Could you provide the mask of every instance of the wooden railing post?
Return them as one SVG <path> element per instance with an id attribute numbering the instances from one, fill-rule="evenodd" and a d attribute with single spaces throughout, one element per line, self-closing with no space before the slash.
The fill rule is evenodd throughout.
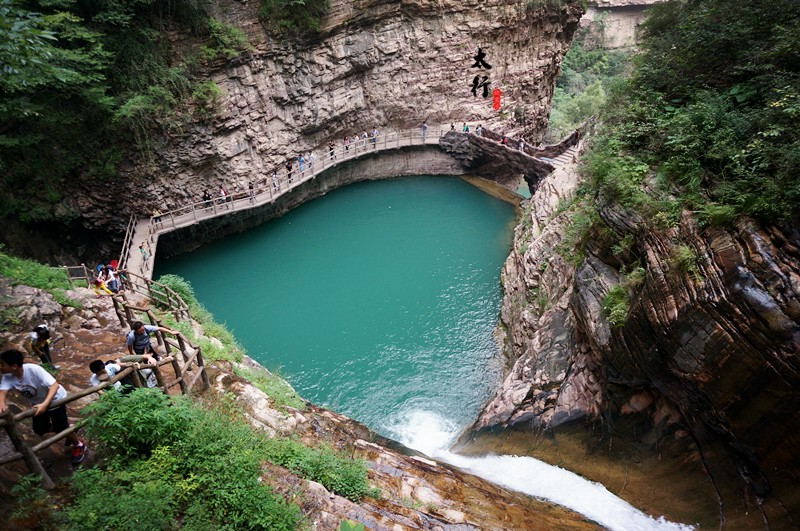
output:
<path id="1" fill-rule="evenodd" d="M 157 386 L 166 392 L 168 391 L 167 387 L 165 386 L 163 377 L 160 370 L 159 366 L 157 364 L 151 368 L 155 376 L 157 382 Z"/>
<path id="2" fill-rule="evenodd" d="M 6 421 L 5 429 L 15 449 L 19 451 L 28 468 L 31 472 L 40 476 L 42 487 L 48 490 L 52 489 L 56 486 L 53 481 L 49 476 L 31 448 L 23 441 L 16 428 L 16 422 L 13 414 L 9 408 L 0 417 Z"/>
<path id="3" fill-rule="evenodd" d="M 198 369 L 202 371 L 201 375 L 201 379 L 203 383 L 204 389 L 210 388 L 210 382 L 206 368 L 205 369 L 204 359 L 202 355 L 201 348 L 199 345 L 197 349 L 196 357 Z"/>

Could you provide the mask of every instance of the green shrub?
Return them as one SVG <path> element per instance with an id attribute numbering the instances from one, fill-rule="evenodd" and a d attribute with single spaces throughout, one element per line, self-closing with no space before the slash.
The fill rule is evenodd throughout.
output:
<path id="1" fill-rule="evenodd" d="M 187 430 L 192 421 L 188 406 L 183 403 L 184 397 L 173 399 L 156 389 L 140 388 L 125 396 L 115 391 L 107 391 L 84 409 L 88 416 L 85 426 L 86 432 L 91 438 L 100 442 L 103 449 L 121 459 L 130 459 L 140 456 L 147 456 L 158 446 L 171 444 Z"/>
<path id="2" fill-rule="evenodd" d="M 680 244 L 673 248 L 670 257 L 670 266 L 675 270 L 682 273 L 698 274 L 697 256 L 693 250 L 688 246 L 684 244 Z"/>
<path id="3" fill-rule="evenodd" d="M 209 80 L 195 85 L 192 94 L 192 98 L 200 109 L 202 114 L 211 115 L 218 105 L 223 92 L 214 82 Z"/>
<path id="4" fill-rule="evenodd" d="M 611 325 L 615 327 L 623 327 L 627 317 L 628 307 L 629 304 L 627 290 L 621 285 L 615 285 L 605 294 L 601 302 L 601 306 L 603 313 Z"/>
<path id="5" fill-rule="evenodd" d="M 12 528 L 22 529 L 26 527 L 23 522 L 29 524 L 33 522 L 38 530 L 54 530 L 59 528 L 60 514 L 56 511 L 57 506 L 49 496 L 47 492 L 41 485 L 41 477 L 34 474 L 29 474 L 20 477 L 16 484 L 10 487 L 9 491 L 14 500 L 14 507 L 10 515 L 11 519 L 8 523 Z"/>
<path id="6" fill-rule="evenodd" d="M 73 475 L 72 486 L 76 494 L 74 502 L 66 511 L 68 519 L 67 529 L 78 531 L 89 529 L 124 529 L 132 531 L 168 530 L 176 528 L 176 509 L 172 486 L 168 478 L 153 478 L 147 461 L 131 463 L 126 470 L 103 471 L 98 469 L 83 470 Z"/>
<path id="7" fill-rule="evenodd" d="M 319 31 L 322 19 L 326 16 L 330 8 L 330 0 L 262 0 L 260 12 L 261 19 L 276 31 L 283 33 L 299 32 L 304 33 L 314 33 Z"/>
<path id="8" fill-rule="evenodd" d="M 271 439 L 267 445 L 268 459 L 274 463 L 278 464 L 303 477 L 320 483 L 333 492 L 354 501 L 358 501 L 365 496 L 377 497 L 380 493 L 375 489 L 370 488 L 367 481 L 367 472 L 363 461 L 349 458 L 338 454 L 331 448 L 325 445 L 315 448 L 310 448 L 292 439 Z"/>
<path id="9" fill-rule="evenodd" d="M 583 261 L 584 257 L 585 249 L 591 229 L 598 220 L 598 214 L 592 201 L 588 199 L 584 198 L 582 200 L 573 204 L 574 209 L 564 233 L 561 243 L 557 247 L 557 251 L 562 257 L 566 261 L 576 267 Z"/>
<path id="10" fill-rule="evenodd" d="M 800 115 L 800 74 L 792 58 L 800 54 L 800 25 L 785 22 L 800 20 L 800 3 L 789 0 L 755 4 L 744 0 L 706 0 L 701 8 L 685 2 L 667 2 L 655 5 L 643 27 L 644 41 L 631 78 L 611 94 L 611 106 L 602 114 L 610 136 L 619 143 L 616 158 L 633 157 L 657 169 L 671 185 L 682 203 L 696 211 L 702 224 L 728 224 L 738 215 L 754 216 L 767 223 L 795 220 L 800 214 L 800 135 L 797 120 Z M 632 196 L 624 193 L 608 193 L 606 198 L 623 203 Z M 609 181 L 601 178 L 598 183 L 605 186 Z M 602 158 L 615 158 L 612 152 Z M 620 191 L 608 187 L 604 191 Z"/>
<path id="11" fill-rule="evenodd" d="M 207 61 L 212 61 L 219 58 L 232 59 L 244 51 L 250 49 L 250 45 L 245 34 L 241 29 L 210 17 L 207 22 L 207 27 L 209 34 L 209 40 L 208 44 L 201 46 L 199 51 L 201 58 Z"/>
<path id="12" fill-rule="evenodd" d="M 262 465 L 267 455 L 264 434 L 254 432 L 241 417 L 241 412 L 232 408 L 222 399 L 216 409 L 201 409 L 186 399 L 174 400 L 155 390 L 137 389 L 127 397 L 109 391 L 87 409 L 91 415 L 87 423 L 87 432 L 105 457 L 105 468 L 77 471 L 73 480 L 74 502 L 65 510 L 70 522 L 68 529 L 228 529 L 293 530 L 303 526 L 299 508 L 287 502 L 261 482 Z"/>

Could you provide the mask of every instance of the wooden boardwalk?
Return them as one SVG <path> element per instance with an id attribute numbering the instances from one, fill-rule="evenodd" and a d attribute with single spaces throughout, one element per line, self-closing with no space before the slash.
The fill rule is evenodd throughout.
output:
<path id="1" fill-rule="evenodd" d="M 248 190 L 229 195 L 225 198 L 216 196 L 207 201 L 200 201 L 185 205 L 157 216 L 131 220 L 120 260 L 120 267 L 148 279 L 152 279 L 154 260 L 157 249 L 159 235 L 196 224 L 202 221 L 266 205 L 313 179 L 318 175 L 340 164 L 376 153 L 395 150 L 410 146 L 438 146 L 441 136 L 451 130 L 449 126 L 430 126 L 424 139 L 419 128 L 405 131 L 382 133 L 376 138 L 359 138 L 346 147 L 340 143 L 334 146 L 332 151 L 326 146 L 316 149 L 317 158 L 313 162 L 305 161 L 302 172 L 296 159 L 291 174 L 284 167 L 254 183 L 253 193 Z M 572 160 L 576 150 L 571 148 L 554 159 L 544 159 L 557 166 Z M 140 252 L 140 245 L 146 244 L 146 253 Z M 474 131 L 476 123 L 469 123 L 470 130 Z M 498 136 L 488 130 L 487 135 Z M 456 132 L 462 132 L 457 127 Z"/>
<path id="2" fill-rule="evenodd" d="M 151 280 L 159 235 L 192 225 L 202 221 L 262 206 L 270 203 L 337 165 L 380 152 L 395 150 L 410 146 L 438 146 L 440 136 L 446 132 L 445 128 L 429 127 L 424 142 L 420 129 L 380 134 L 374 142 L 372 138 L 360 138 L 346 148 L 341 143 L 335 146 L 332 153 L 327 147 L 315 150 L 317 157 L 312 163 L 306 161 L 301 173 L 296 160 L 291 175 L 283 168 L 274 174 L 263 177 L 256 183 L 252 196 L 248 190 L 227 196 L 226 201 L 216 195 L 209 201 L 200 201 L 154 216 L 136 220 L 121 267 Z M 145 241 L 147 246 L 146 258 L 139 248 Z"/>

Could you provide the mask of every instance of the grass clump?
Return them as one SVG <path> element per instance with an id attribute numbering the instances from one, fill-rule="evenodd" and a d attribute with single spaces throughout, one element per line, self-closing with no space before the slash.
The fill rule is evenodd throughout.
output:
<path id="1" fill-rule="evenodd" d="M 603 297 L 601 303 L 602 312 L 612 326 L 617 327 L 623 327 L 627 316 L 629 303 L 627 291 L 623 286 L 618 284 L 612 287 Z"/>
<path id="2" fill-rule="evenodd" d="M 681 273 L 688 273 L 694 276 L 699 275 L 699 269 L 697 263 L 697 254 L 687 245 L 681 244 L 674 247 L 672 250 L 669 263 L 671 268 Z"/>
<path id="3" fill-rule="evenodd" d="M 282 378 L 263 369 L 235 366 L 234 373 L 249 381 L 250 383 L 268 395 L 273 399 L 276 405 L 293 407 L 301 410 L 305 408 L 305 403 L 290 385 Z"/>
<path id="4" fill-rule="evenodd" d="M 196 336 L 195 332 L 187 325 L 175 324 L 187 338 L 198 343 L 201 348 L 207 361 L 214 361 L 219 360 L 240 362 L 246 350 L 236 341 L 233 334 L 226 326 L 215 321 L 213 316 L 198 300 L 190 283 L 181 277 L 176 275 L 169 274 L 160 276 L 158 283 L 163 284 L 179 295 L 188 308 L 193 319 L 202 325 L 205 333 L 209 336 L 216 338 L 221 343 L 221 347 L 211 341 Z M 167 309 L 162 303 L 162 309 Z"/>
<path id="5" fill-rule="evenodd" d="M 330 8 L 330 0 L 262 0 L 260 12 L 261 18 L 275 31 L 279 33 L 314 33 L 320 30 L 322 20 L 327 14 Z"/>
<path id="6" fill-rule="evenodd" d="M 206 61 L 212 61 L 218 59 L 231 59 L 251 48 L 246 36 L 242 30 L 236 27 L 213 18 L 209 18 L 206 23 L 209 34 L 208 43 L 201 46 L 198 51 L 201 58 Z"/>
<path id="7" fill-rule="evenodd" d="M 323 484 L 327 489 L 353 501 L 357 501 L 365 496 L 376 497 L 380 495 L 378 490 L 369 487 L 367 480 L 367 471 L 363 461 L 351 459 L 336 452 L 330 446 L 324 445 L 313 448 L 308 447 L 293 439 L 283 438 L 268 440 L 266 446 L 268 458 L 271 462 L 278 464 L 303 477 Z"/>
<path id="8" fill-rule="evenodd" d="M 599 218 L 597 211 L 591 199 L 585 199 L 577 202 L 573 206 L 573 211 L 561 242 L 558 246 L 556 250 L 563 259 L 568 263 L 576 267 L 583 261 L 585 254 L 585 250 L 589 237 L 590 231 Z"/>
<path id="9" fill-rule="evenodd" d="M 72 288 L 68 275 L 64 269 L 44 265 L 31 260 L 15 257 L 4 253 L 0 249 L 0 274 L 12 280 L 13 285 L 25 285 L 44 290 L 51 294 L 59 304 L 80 309 L 84 306 L 80 302 L 67 296 L 65 291 Z"/>

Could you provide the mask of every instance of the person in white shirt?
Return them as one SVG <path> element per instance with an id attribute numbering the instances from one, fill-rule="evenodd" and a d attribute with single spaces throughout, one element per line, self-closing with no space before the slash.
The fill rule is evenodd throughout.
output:
<path id="1" fill-rule="evenodd" d="M 66 398 L 67 394 L 64 388 L 57 382 L 53 376 L 40 366 L 35 364 L 23 363 L 24 354 L 16 350 L 6 350 L 0 354 L 0 372 L 3 376 L 0 380 L 0 414 L 5 413 L 7 409 L 6 398 L 9 391 L 14 390 L 26 398 L 36 411 L 32 419 L 34 432 L 41 436 L 49 432 L 59 433 L 69 428 L 69 423 L 65 405 L 61 405 L 54 408 L 49 407 L 54 400 Z M 77 436 L 74 431 L 65 437 L 72 446 L 71 459 L 72 464 L 79 464 L 84 460 L 86 453 L 86 446 Z"/>
<path id="2" fill-rule="evenodd" d="M 101 384 L 102 382 L 112 378 L 121 371 L 120 365 L 112 362 L 104 362 L 101 360 L 96 360 L 90 363 L 89 368 L 92 374 L 90 377 L 89 382 L 91 386 L 96 386 Z M 122 383 L 119 380 L 112 385 L 116 389 L 122 391 Z"/>

